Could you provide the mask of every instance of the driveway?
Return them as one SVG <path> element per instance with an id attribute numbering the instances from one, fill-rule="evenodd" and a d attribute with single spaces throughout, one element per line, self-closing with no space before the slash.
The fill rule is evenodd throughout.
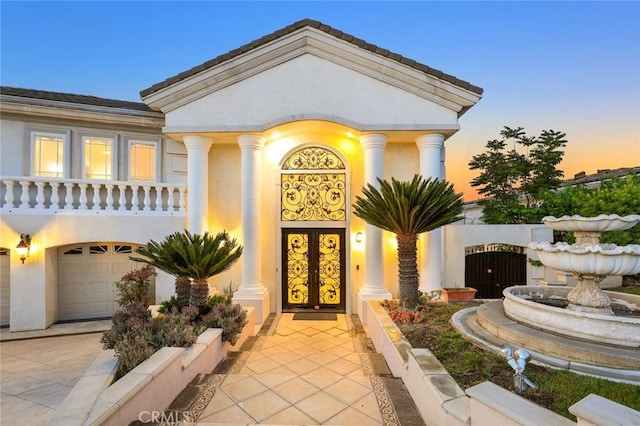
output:
<path id="1" fill-rule="evenodd" d="M 101 350 L 100 338 L 103 333 L 80 334 L 12 341 L 3 341 L 0 345 L 0 388 L 1 392 L 0 411 L 0 422 L 2 426 L 45 425 L 53 416 L 56 410 Z"/>

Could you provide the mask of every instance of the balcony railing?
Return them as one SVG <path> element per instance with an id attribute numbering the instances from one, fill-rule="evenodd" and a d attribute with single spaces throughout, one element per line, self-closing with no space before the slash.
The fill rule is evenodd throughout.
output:
<path id="1" fill-rule="evenodd" d="M 29 211 L 56 212 L 114 212 L 126 214 L 143 212 L 172 215 L 185 213 L 185 197 L 186 187 L 182 185 L 174 185 L 152 182 L 99 181 L 95 180 L 42 178 L 36 177 L 0 177 L 0 209 L 4 212 L 12 211 L 19 212 Z"/>

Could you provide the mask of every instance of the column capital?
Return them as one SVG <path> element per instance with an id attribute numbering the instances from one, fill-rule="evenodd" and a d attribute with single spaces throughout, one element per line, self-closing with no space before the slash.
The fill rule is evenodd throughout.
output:
<path id="1" fill-rule="evenodd" d="M 416 143 L 419 149 L 420 150 L 432 148 L 438 148 L 438 149 L 443 147 L 444 143 L 445 136 L 442 134 L 434 133 L 427 134 L 421 135 L 416 138 Z"/>
<path id="2" fill-rule="evenodd" d="M 183 137 L 183 142 L 188 151 L 193 149 L 198 150 L 203 150 L 208 151 L 213 143 L 212 138 L 204 136 L 196 135 L 188 135 Z"/>
<path id="3" fill-rule="evenodd" d="M 241 150 L 249 149 L 261 151 L 265 143 L 265 139 L 261 137 L 254 135 L 241 135 L 236 138 Z"/>
<path id="4" fill-rule="evenodd" d="M 367 149 L 384 148 L 385 147 L 388 139 L 386 135 L 382 134 L 367 134 L 359 137 L 360 144 L 366 151 Z"/>

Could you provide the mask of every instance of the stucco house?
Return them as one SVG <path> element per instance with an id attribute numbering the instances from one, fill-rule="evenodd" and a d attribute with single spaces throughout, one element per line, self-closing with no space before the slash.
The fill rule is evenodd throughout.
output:
<path id="1" fill-rule="evenodd" d="M 209 280 L 216 289 L 232 286 L 236 303 L 256 307 L 256 319 L 261 322 L 269 313 L 308 308 L 359 313 L 364 300 L 397 295 L 396 255 L 393 236 L 365 224 L 353 215 L 351 206 L 363 186 L 379 177 L 409 179 L 418 172 L 426 177 L 445 177 L 445 141 L 460 129 L 458 118 L 482 98 L 483 89 L 313 20 L 302 20 L 140 91 L 142 103 L 3 86 L 1 93 L 0 224 L 2 324 L 15 331 L 45 328 L 58 321 L 110 317 L 115 309 L 114 282 L 137 265 L 128 258 L 136 247 L 184 228 L 196 233 L 226 230 L 244 245 L 244 255 L 232 269 Z M 443 235 L 439 229 L 421 239 L 420 260 L 421 290 L 438 289 L 443 284 Z M 174 279 L 161 273 L 156 277 L 155 292 L 157 301 L 171 297 Z M 22 234 L 30 236 L 29 256 L 21 258 L 16 249 Z"/>

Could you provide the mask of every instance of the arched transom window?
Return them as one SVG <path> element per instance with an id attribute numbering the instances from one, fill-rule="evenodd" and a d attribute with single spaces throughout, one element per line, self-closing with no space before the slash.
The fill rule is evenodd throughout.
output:
<path id="1" fill-rule="evenodd" d="M 338 155 L 328 149 L 317 146 L 306 146 L 290 154 L 282 165 L 281 182 L 281 221 L 346 221 L 346 171 L 345 164 Z"/>

